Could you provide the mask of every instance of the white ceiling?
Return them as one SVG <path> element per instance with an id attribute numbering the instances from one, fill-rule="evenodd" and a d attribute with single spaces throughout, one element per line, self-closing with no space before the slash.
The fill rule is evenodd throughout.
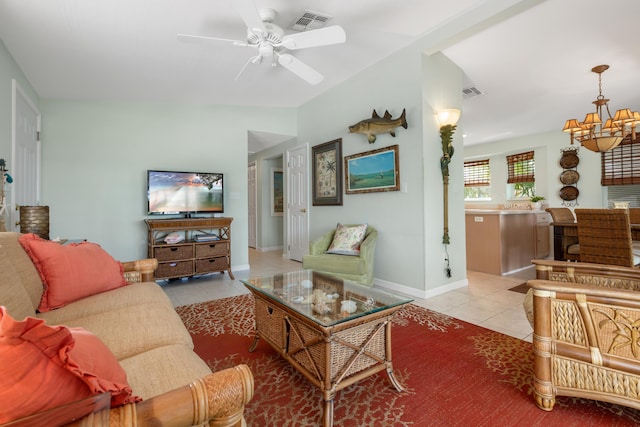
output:
<path id="1" fill-rule="evenodd" d="M 327 25 L 342 25 L 347 35 L 347 43 L 293 51 L 294 56 L 324 75 L 324 81 L 313 87 L 282 67 L 251 63 L 237 81 L 233 80 L 255 50 L 222 42 L 200 44 L 179 42 L 175 34 L 182 33 L 244 40 L 247 28 L 233 6 L 233 0 L 0 0 L 0 38 L 41 97 L 57 99 L 193 103 L 297 107 L 412 42 L 420 39 L 429 53 L 439 49 L 463 69 L 470 82 L 485 94 L 463 102 L 465 144 L 475 144 L 560 129 L 567 118 L 582 119 L 598 93 L 597 76 L 589 71 L 593 66 L 604 63 L 612 66 L 603 76 L 603 91 L 614 109 L 625 107 L 640 109 L 640 45 L 637 41 L 640 2 L 636 0 L 423 0 L 254 0 L 258 8 L 275 8 L 279 14 L 275 22 L 287 32 L 297 16 L 307 9 L 333 16 Z M 261 150 L 269 140 L 282 141 L 282 137 L 257 132 L 250 135 L 258 145 L 249 150 Z"/>

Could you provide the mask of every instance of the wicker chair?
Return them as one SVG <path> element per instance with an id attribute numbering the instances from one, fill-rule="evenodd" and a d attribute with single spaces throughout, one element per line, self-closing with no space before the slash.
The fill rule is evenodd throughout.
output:
<path id="1" fill-rule="evenodd" d="M 580 258 L 582 262 L 633 267 L 640 262 L 640 258 L 634 254 L 628 210 L 624 209 L 575 209 L 578 228 L 578 239 L 580 243 Z"/>
<path id="2" fill-rule="evenodd" d="M 571 209 L 565 207 L 561 208 L 545 208 L 546 212 L 550 213 L 553 222 L 575 222 L 575 218 Z"/>
<path id="3" fill-rule="evenodd" d="M 628 208 L 629 215 L 629 219 L 631 224 L 640 224 L 640 208 Z"/>
<path id="4" fill-rule="evenodd" d="M 309 249 L 309 254 L 303 256 L 303 269 L 310 269 L 329 274 L 360 283 L 369 286 L 373 286 L 374 272 L 374 256 L 377 238 L 378 233 L 376 229 L 369 225 L 365 234 L 365 238 L 360 247 L 360 256 L 354 256 L 331 254 L 326 253 L 333 239 L 335 229 L 329 231 L 324 234 L 317 240 L 310 242 Z"/>
<path id="5" fill-rule="evenodd" d="M 565 229 L 563 236 L 563 250 L 562 259 L 572 261 L 580 261 L 580 247 L 577 234 L 575 235 L 569 235 L 569 231 Z M 544 209 L 552 216 L 552 222 L 562 223 L 575 222 L 575 218 L 573 212 L 568 208 L 562 207 L 564 208 L 548 208 Z"/>
<path id="6" fill-rule="evenodd" d="M 533 260 L 536 267 L 536 279 L 528 282 L 531 289 L 527 296 L 532 300 L 534 324 L 533 344 L 534 360 L 534 398 L 537 406 L 549 412 L 553 409 L 557 396 L 581 397 L 614 403 L 640 409 L 640 342 L 637 338 L 640 328 L 640 270 L 635 268 L 584 263 L 578 262 L 570 263 L 548 260 Z"/>

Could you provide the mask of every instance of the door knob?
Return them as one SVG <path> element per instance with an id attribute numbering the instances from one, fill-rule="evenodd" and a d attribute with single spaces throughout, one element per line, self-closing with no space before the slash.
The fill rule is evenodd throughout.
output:
<path id="1" fill-rule="evenodd" d="M 303 208 L 301 209 L 300 210 L 301 213 L 306 213 L 306 208 Z"/>

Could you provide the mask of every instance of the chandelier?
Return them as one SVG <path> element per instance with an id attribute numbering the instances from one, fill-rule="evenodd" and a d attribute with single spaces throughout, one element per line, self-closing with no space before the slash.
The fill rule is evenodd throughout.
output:
<path id="1" fill-rule="evenodd" d="M 562 131 L 570 133 L 571 144 L 573 144 L 574 140 L 580 143 L 586 148 L 595 152 L 601 152 L 611 150 L 620 144 L 625 137 L 630 136 L 630 140 L 635 140 L 636 132 L 636 127 L 640 122 L 640 112 L 633 112 L 628 108 L 617 110 L 612 118 L 608 104 L 609 100 L 604 97 L 602 93 L 602 73 L 608 69 L 609 65 L 597 65 L 590 70 L 598 75 L 599 95 L 593 103 L 596 107 L 596 112 L 587 113 L 583 122 L 579 122 L 575 119 L 567 120 Z M 606 111 L 608 117 L 603 126 L 602 118 L 603 106 Z"/>

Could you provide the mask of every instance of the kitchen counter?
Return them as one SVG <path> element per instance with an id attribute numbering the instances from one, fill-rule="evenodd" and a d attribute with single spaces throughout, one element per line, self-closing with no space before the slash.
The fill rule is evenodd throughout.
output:
<path id="1" fill-rule="evenodd" d="M 497 275 L 508 274 L 531 266 L 531 259 L 546 258 L 550 251 L 550 239 L 549 216 L 545 211 L 526 209 L 465 209 L 467 269 Z"/>
<path id="2" fill-rule="evenodd" d="M 524 214 L 539 213 L 547 213 L 543 210 L 521 209 L 465 209 L 465 214 L 478 214 L 501 215 Z"/>

